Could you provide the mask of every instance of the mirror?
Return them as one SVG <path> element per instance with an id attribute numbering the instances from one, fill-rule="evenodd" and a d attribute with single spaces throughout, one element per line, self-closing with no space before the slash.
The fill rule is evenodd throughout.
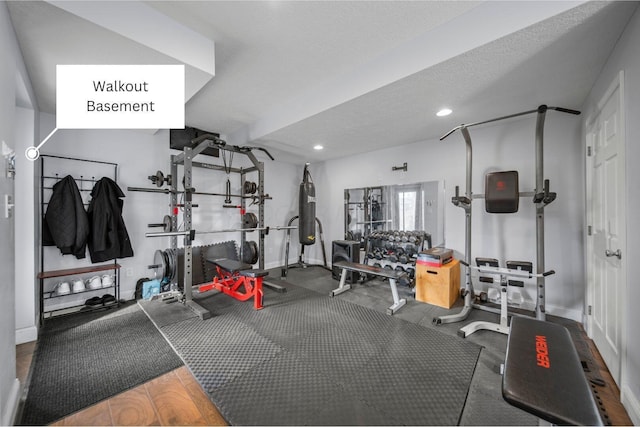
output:
<path id="1" fill-rule="evenodd" d="M 377 231 L 424 231 L 431 235 L 431 247 L 444 246 L 444 181 L 431 181 L 418 183 L 344 189 L 345 216 L 345 239 L 354 240 L 364 243 L 365 239 Z"/>

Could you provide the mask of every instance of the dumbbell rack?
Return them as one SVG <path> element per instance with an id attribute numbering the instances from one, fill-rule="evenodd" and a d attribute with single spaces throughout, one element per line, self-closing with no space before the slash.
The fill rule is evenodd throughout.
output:
<path id="1" fill-rule="evenodd" d="M 418 253 L 423 250 L 431 247 L 431 235 L 424 231 L 379 231 L 373 233 L 366 238 L 365 248 L 366 264 L 391 270 L 407 273 L 408 280 L 402 283 L 413 288 L 415 281 L 415 265 Z"/>

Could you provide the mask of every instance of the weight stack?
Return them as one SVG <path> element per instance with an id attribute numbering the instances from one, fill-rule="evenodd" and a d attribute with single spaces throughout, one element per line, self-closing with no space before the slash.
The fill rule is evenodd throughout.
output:
<path id="1" fill-rule="evenodd" d="M 332 265 L 339 261 L 343 261 L 355 263 L 360 263 L 360 241 L 338 240 L 332 242 Z M 346 278 L 346 283 L 354 283 L 358 281 L 359 273 L 348 271 Z M 336 280 L 340 280 L 342 272 L 342 269 L 333 266 L 332 271 L 332 277 Z"/>

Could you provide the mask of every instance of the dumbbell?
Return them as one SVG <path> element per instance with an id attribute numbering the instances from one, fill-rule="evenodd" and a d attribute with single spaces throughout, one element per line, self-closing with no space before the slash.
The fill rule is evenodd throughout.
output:
<path id="1" fill-rule="evenodd" d="M 413 279 L 415 276 L 415 268 L 413 267 L 407 267 L 405 270 L 411 279 Z"/>

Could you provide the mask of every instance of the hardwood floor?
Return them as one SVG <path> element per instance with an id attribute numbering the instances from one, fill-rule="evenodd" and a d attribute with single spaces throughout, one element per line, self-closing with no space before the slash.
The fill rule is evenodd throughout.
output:
<path id="1" fill-rule="evenodd" d="M 70 415 L 52 424 L 58 426 L 110 426 L 149 425 L 166 426 L 189 425 L 195 426 L 200 425 L 223 426 L 228 425 L 189 370 L 184 366 L 153 380 Z M 627 426 L 633 425 L 626 411 L 620 401 L 620 393 L 593 342 L 587 338 L 585 333 L 584 337 L 588 342 L 601 375 L 605 382 L 605 386 L 593 386 L 597 402 L 605 413 L 604 425 Z M 22 384 L 26 381 L 35 347 L 35 342 L 16 346 L 16 358 L 18 377 Z"/>
<path id="2" fill-rule="evenodd" d="M 184 366 L 155 379 L 75 413 L 52 424 L 56 426 L 176 426 L 184 425 L 197 426 L 224 426 L 228 425 L 187 368 Z"/>

